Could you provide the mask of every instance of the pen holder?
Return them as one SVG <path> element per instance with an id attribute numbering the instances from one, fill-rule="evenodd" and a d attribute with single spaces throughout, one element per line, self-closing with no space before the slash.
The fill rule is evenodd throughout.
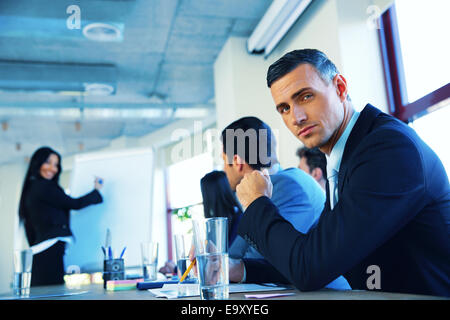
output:
<path id="1" fill-rule="evenodd" d="M 104 283 L 104 287 L 106 290 L 106 284 L 108 280 L 124 280 L 125 276 L 124 259 L 107 259 L 109 260 L 104 260 L 103 277 Z"/>

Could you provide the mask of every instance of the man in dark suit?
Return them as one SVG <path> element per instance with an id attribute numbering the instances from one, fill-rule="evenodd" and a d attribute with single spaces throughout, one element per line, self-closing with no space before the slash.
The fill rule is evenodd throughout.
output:
<path id="1" fill-rule="evenodd" d="M 316 226 L 305 234 L 297 231 L 278 214 L 278 210 L 271 200 L 271 178 L 256 170 L 246 175 L 237 187 L 237 195 L 246 210 L 240 223 L 238 233 L 254 245 L 273 266 L 301 290 L 317 290 L 342 273 L 353 289 L 372 289 L 384 291 L 450 296 L 450 186 L 444 167 L 434 152 L 408 126 L 368 104 L 360 113 L 355 111 L 347 93 L 347 82 L 326 55 L 314 48 L 290 52 L 269 67 L 267 81 L 277 109 L 286 125 L 308 148 L 318 147 L 327 157 L 327 203 Z M 246 271 L 251 272 L 252 265 L 245 265 Z"/>

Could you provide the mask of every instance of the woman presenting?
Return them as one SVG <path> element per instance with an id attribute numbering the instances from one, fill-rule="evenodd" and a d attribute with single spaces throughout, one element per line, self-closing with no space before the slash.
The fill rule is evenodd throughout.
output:
<path id="1" fill-rule="evenodd" d="M 31 286 L 63 284 L 64 268 L 63 258 L 66 244 L 72 241 L 72 233 L 70 229 L 70 209 L 81 209 L 90 205 L 102 202 L 102 197 L 99 191 L 103 185 L 100 178 L 95 179 L 93 191 L 79 198 L 70 198 L 58 184 L 61 168 L 61 156 L 55 151 L 47 147 L 42 147 L 35 151 L 30 161 L 29 167 L 24 182 L 19 207 L 19 217 L 24 226 L 28 242 L 33 252 L 33 260 Z"/>

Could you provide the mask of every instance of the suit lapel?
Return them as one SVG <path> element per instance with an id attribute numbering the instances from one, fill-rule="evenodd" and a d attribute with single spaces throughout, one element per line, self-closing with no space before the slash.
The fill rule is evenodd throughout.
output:
<path id="1" fill-rule="evenodd" d="M 342 193 L 345 182 L 349 160 L 353 152 L 362 140 L 372 128 L 372 124 L 377 116 L 382 112 L 368 103 L 360 114 L 350 134 L 345 146 L 339 170 L 338 177 L 338 197 L 341 198 L 341 193 Z M 327 193 L 327 200 L 329 195 Z"/>

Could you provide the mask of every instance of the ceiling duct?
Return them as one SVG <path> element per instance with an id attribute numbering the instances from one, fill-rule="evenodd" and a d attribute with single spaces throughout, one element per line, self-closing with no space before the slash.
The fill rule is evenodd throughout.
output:
<path id="1" fill-rule="evenodd" d="M 46 63 L 20 62 L 0 61 L 0 90 L 7 91 L 49 92 L 54 93 L 96 95 L 115 94 L 116 88 L 117 71 L 115 65 L 99 64 L 68 64 Z"/>

